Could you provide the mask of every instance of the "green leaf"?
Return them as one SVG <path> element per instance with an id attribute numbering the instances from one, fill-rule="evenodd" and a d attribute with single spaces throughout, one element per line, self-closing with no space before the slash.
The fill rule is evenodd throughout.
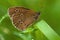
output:
<path id="1" fill-rule="evenodd" d="M 41 21 L 36 24 L 36 25 L 39 29 L 40 31 L 41 29 L 41 33 L 42 31 L 44 35 L 50 40 L 60 40 L 60 36 L 47 24 L 44 20 L 41 20 Z"/>

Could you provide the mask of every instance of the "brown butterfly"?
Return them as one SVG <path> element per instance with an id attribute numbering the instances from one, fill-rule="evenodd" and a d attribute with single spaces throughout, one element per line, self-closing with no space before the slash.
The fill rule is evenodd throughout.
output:
<path id="1" fill-rule="evenodd" d="M 13 7 L 9 8 L 9 15 L 11 19 L 13 24 L 15 25 L 13 26 L 17 26 L 15 27 L 21 30 L 24 30 L 36 20 L 37 20 L 39 15 L 41 14 L 39 13 L 38 13 L 30 9 L 22 7 Z"/>

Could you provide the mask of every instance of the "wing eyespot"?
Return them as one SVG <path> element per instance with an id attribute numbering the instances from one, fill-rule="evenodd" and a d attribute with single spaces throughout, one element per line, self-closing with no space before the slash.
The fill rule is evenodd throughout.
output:
<path id="1" fill-rule="evenodd" d="M 15 12 L 19 12 L 19 9 L 15 9 Z"/>
<path id="2" fill-rule="evenodd" d="M 23 16 L 23 13 L 21 13 L 20 16 Z"/>

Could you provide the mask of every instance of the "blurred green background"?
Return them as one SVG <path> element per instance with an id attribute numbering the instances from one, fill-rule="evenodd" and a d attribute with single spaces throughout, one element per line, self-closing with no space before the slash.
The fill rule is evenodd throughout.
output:
<path id="1" fill-rule="evenodd" d="M 0 40 L 60 40 L 60 0 L 0 0 Z M 32 25 L 32 27 L 34 26 L 34 28 L 26 30 L 27 32 L 22 33 L 22 32 L 16 29 L 15 27 L 12 25 L 12 23 L 8 15 L 7 16 L 8 12 L 7 11 L 9 7 L 12 7 L 12 6 L 23 6 L 30 9 L 33 9 L 34 11 L 36 11 L 36 12 L 40 12 L 41 14 L 40 14 L 40 18 L 39 21 L 35 23 L 38 24 L 38 22 L 39 22 L 40 25 L 37 26 L 35 26 L 35 24 Z M 52 35 L 50 39 L 50 36 L 47 35 Z M 42 22 L 41 20 L 45 20 Z M 44 30 L 45 27 L 46 29 Z M 43 28 L 42 26 L 44 26 Z M 42 28 L 40 28 L 41 26 Z M 55 36 L 57 34 L 57 36 Z M 41 24 L 41 23 L 43 23 Z M 38 26 L 40 26 L 38 27 Z M 48 27 L 48 26 L 50 26 Z M 51 29 L 53 29 L 51 30 Z M 48 33 L 48 32 L 50 32 Z M 46 24 L 45 24 L 46 23 Z M 48 31 L 47 30 L 48 30 Z M 50 30 L 50 31 L 49 30 Z M 53 34 L 53 35 L 52 34 Z"/>

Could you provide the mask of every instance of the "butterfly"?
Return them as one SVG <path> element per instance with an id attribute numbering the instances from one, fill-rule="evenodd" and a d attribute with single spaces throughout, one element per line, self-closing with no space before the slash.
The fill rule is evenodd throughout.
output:
<path id="1" fill-rule="evenodd" d="M 30 25 L 37 20 L 40 14 L 39 12 L 36 12 L 30 9 L 23 7 L 13 7 L 9 8 L 9 15 L 12 21 L 13 25 L 17 28 L 21 30 L 26 30 L 24 29 L 28 28 L 29 24 Z"/>

